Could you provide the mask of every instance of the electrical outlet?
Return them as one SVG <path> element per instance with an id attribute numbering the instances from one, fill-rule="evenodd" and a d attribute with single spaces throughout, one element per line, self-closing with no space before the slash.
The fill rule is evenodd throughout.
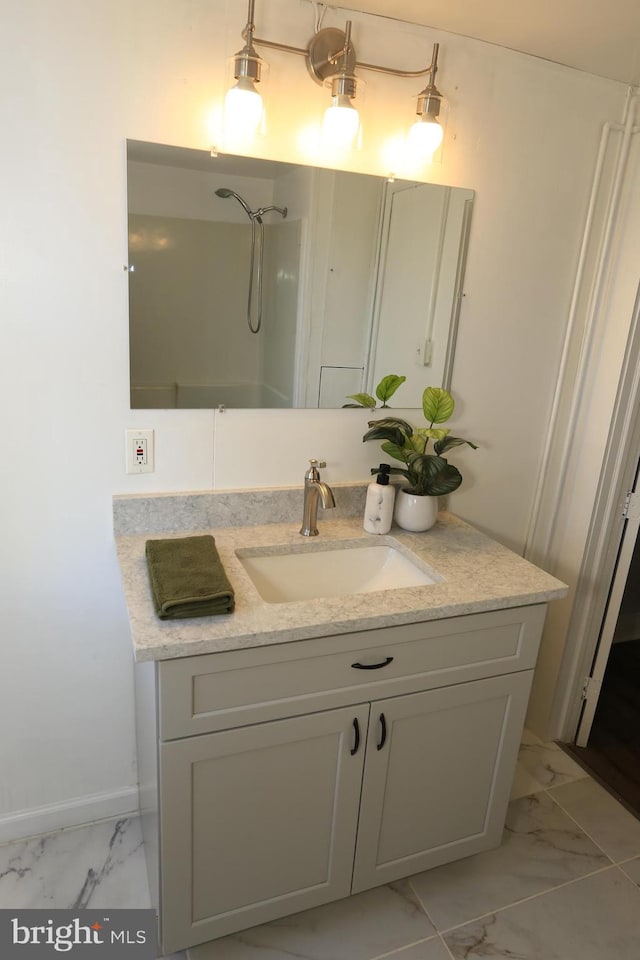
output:
<path id="1" fill-rule="evenodd" d="M 154 472 L 154 429 L 127 429 L 125 433 L 126 455 L 126 473 L 131 474 L 149 473 Z"/>

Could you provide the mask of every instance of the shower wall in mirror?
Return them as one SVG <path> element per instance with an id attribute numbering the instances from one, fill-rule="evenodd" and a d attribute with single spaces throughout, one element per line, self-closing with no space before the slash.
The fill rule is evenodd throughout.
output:
<path id="1" fill-rule="evenodd" d="M 183 408 L 342 407 L 354 392 L 373 392 L 376 383 L 388 372 L 408 376 L 396 396 L 398 407 L 419 406 L 424 385 L 448 384 L 453 358 L 473 195 L 472 191 L 241 157 L 212 157 L 205 151 L 128 141 L 129 280 L 131 408 Z"/>

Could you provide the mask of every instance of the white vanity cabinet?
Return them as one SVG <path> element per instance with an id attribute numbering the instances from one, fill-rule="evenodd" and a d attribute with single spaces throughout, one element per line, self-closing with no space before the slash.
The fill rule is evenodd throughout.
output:
<path id="1" fill-rule="evenodd" d="M 354 719 L 366 730 L 368 709 L 361 706 L 352 709 L 344 708 L 259 724 L 163 744 L 160 750 L 164 800 L 172 814 L 163 820 L 161 839 L 163 853 L 162 938 L 166 950 L 209 939 L 312 906 L 349 895 L 365 750 L 350 754 Z"/>
<path id="2" fill-rule="evenodd" d="M 355 893 L 472 854 L 499 843 L 529 693 L 530 677 L 525 673 L 515 673 L 372 703 L 351 893 Z M 519 724 L 514 743 L 511 724 Z"/>
<path id="3" fill-rule="evenodd" d="M 138 665 L 138 730 L 143 816 L 152 883 L 158 895 L 161 943 L 168 953 L 428 869 L 500 843 L 545 609 L 540 605 Z"/>

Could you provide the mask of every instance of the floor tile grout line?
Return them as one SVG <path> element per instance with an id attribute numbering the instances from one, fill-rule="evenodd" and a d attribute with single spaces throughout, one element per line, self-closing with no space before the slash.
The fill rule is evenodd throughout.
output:
<path id="1" fill-rule="evenodd" d="M 556 799 L 550 791 L 551 788 L 545 790 L 550 799 L 573 821 L 576 825 L 602 852 L 612 863 L 617 864 L 624 861 L 616 860 L 610 855 L 606 851 L 595 839 L 583 825 L 572 815 L 570 811 L 565 808 L 559 799 Z M 636 854 L 631 856 L 630 859 L 640 856 L 640 850 Z M 614 802 L 619 803 L 613 797 Z M 626 809 L 620 805 L 623 810 Z M 594 780 L 593 782 L 597 784 Z"/>
<path id="2" fill-rule="evenodd" d="M 387 952 L 370 959 L 373 960 L 392 960 L 396 957 L 400 960 L 402 960 L 402 954 L 407 951 L 416 946 L 438 940 L 445 950 L 448 956 L 451 960 L 455 960 L 448 946 L 440 933 L 436 933 L 435 935 L 412 942 L 389 952 Z"/>
<path id="3" fill-rule="evenodd" d="M 592 843 L 613 863 L 615 862 L 597 842 L 591 835 L 578 821 L 562 804 L 559 800 L 555 798 L 551 792 L 553 788 L 549 788 L 545 790 L 545 792 L 551 801 L 579 828 L 581 832 L 585 834 Z"/>
<path id="4" fill-rule="evenodd" d="M 620 861 L 615 865 L 623 867 L 637 860 L 640 864 L 640 852 L 626 859 Z"/>
<path id="5" fill-rule="evenodd" d="M 434 940 L 439 939 L 439 934 L 435 931 L 434 934 L 428 937 L 419 939 L 395 948 L 382 954 L 378 954 L 374 957 L 370 958 L 370 960 L 387 960 L 387 958 L 393 958 L 397 956 L 401 959 L 403 952 L 417 946 Z"/>
<path id="6" fill-rule="evenodd" d="M 438 935 L 440 931 L 439 932 L 437 925 L 431 915 L 424 901 L 412 883 L 412 879 L 410 876 L 406 881 L 412 891 L 414 896 Z"/>
<path id="7" fill-rule="evenodd" d="M 400 951 L 408 949 L 413 946 L 436 939 L 440 936 L 436 926 L 428 912 L 421 898 L 411 883 L 411 878 L 406 878 L 406 882 L 410 888 L 421 909 L 433 927 L 433 934 L 428 937 L 423 938 L 395 949 L 395 951 L 390 951 L 370 959 L 373 960 L 384 960 L 388 957 L 392 957 Z"/>
<path id="8" fill-rule="evenodd" d="M 440 940 L 444 948 L 451 959 L 452 960 L 456 960 L 456 959 L 453 954 L 445 940 L 442 934 L 439 934 Z"/>
<path id="9" fill-rule="evenodd" d="M 545 896 L 553 894 L 555 892 L 580 882 L 611 870 L 618 870 L 619 865 L 612 862 L 597 870 L 569 880 L 562 883 L 526 897 L 522 898 L 511 903 L 486 912 L 473 918 L 447 928 L 437 931 L 443 936 L 461 928 L 469 924 L 478 922 L 486 918 L 506 911 L 512 908 Z"/>
<path id="10" fill-rule="evenodd" d="M 632 878 L 626 871 L 622 865 L 618 864 L 616 866 L 625 879 L 625 880 L 630 882 L 636 890 L 640 891 L 640 883 Z"/>

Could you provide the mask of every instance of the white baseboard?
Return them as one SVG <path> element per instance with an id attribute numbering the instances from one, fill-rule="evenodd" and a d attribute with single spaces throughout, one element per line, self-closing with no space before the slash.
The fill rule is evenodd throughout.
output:
<path id="1" fill-rule="evenodd" d="M 107 793 L 84 796 L 53 804 L 20 811 L 0 817 L 0 844 L 48 833 L 101 820 L 138 814 L 138 791 L 135 786 Z"/>

